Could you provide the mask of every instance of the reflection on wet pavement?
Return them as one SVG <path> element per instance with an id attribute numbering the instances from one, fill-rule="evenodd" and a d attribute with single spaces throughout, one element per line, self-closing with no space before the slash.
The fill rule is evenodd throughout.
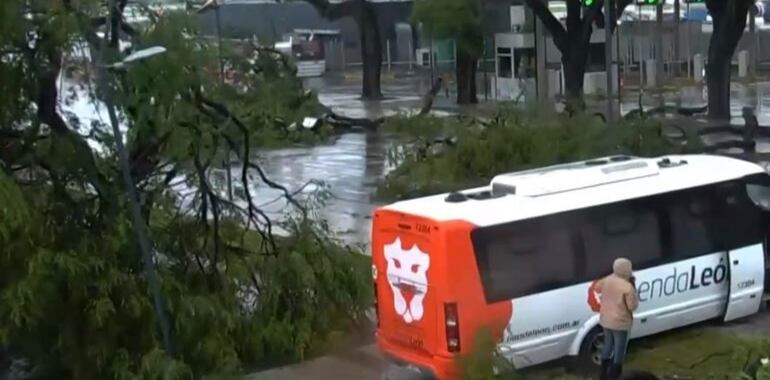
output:
<path id="1" fill-rule="evenodd" d="M 313 180 L 321 181 L 328 186 L 329 196 L 326 202 L 318 212 L 318 216 L 324 220 L 349 244 L 367 244 L 371 225 L 371 213 L 374 207 L 372 197 L 378 181 L 383 177 L 387 169 L 386 155 L 388 147 L 388 140 L 377 133 L 362 133 L 345 133 L 331 143 L 309 147 L 283 149 L 265 152 L 260 155 L 260 163 L 272 180 L 287 187 L 292 193 Z M 287 203 L 285 199 L 281 199 L 281 191 L 262 186 L 258 188 L 253 196 L 259 205 L 279 199 L 263 207 L 272 218 L 285 214 Z M 305 186 L 304 195 L 318 190 L 318 186 Z"/>
<path id="2" fill-rule="evenodd" d="M 735 83 L 731 84 L 731 113 L 734 118 L 732 122 L 742 124 L 740 117 L 742 108 L 746 106 L 753 107 L 760 124 L 770 125 L 770 82 L 762 82 L 747 84 Z M 677 91 L 664 93 L 663 102 L 668 105 L 676 105 L 682 107 L 699 107 L 707 104 L 707 90 L 705 86 L 687 86 Z M 625 113 L 638 108 L 638 92 L 623 95 L 621 103 L 621 112 Z M 657 106 L 659 101 L 657 96 L 649 93 L 644 93 L 642 102 L 645 109 Z"/>
<path id="3" fill-rule="evenodd" d="M 344 133 L 331 143 L 316 146 L 285 149 L 263 152 L 260 156 L 261 163 L 271 179 L 286 186 L 290 191 L 295 191 L 312 180 L 320 180 L 328 185 L 331 195 L 327 202 L 319 211 L 319 216 L 328 222 L 347 243 L 368 245 L 371 226 L 372 196 L 377 184 L 389 169 L 386 160 L 390 140 L 376 132 Z M 737 117 L 732 121 L 740 125 L 744 122 L 739 117 L 743 106 L 754 106 L 760 124 L 770 125 L 770 82 L 750 85 L 734 84 L 732 91 L 732 114 Z M 677 104 L 684 107 L 703 106 L 706 101 L 706 92 L 700 87 L 688 87 L 678 92 L 664 95 L 664 101 L 668 104 Z M 357 96 L 349 93 L 358 89 L 339 87 L 340 93 L 328 95 L 326 99 L 338 100 L 336 105 L 353 110 L 363 110 Z M 254 196 L 258 204 L 272 201 L 281 196 L 280 192 L 263 186 L 257 189 Z M 286 200 L 280 199 L 264 207 L 274 218 L 285 213 Z M 632 100 L 629 95 L 622 104 L 625 112 L 638 107 L 637 99 Z M 770 153 L 770 141 L 759 141 L 756 150 Z M 380 109 L 392 109 L 391 104 L 374 102 L 366 106 Z M 645 107 L 652 107 L 656 105 L 654 97 L 649 95 L 644 98 Z M 731 136 L 710 136 L 707 142 L 723 141 Z M 397 88 L 399 93 L 418 90 L 414 87 Z M 318 186 L 308 186 L 304 193 L 312 192 Z"/>

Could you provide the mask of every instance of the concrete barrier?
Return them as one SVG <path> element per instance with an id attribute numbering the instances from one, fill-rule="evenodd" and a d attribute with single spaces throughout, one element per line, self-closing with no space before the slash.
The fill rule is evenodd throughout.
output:
<path id="1" fill-rule="evenodd" d="M 696 83 L 702 83 L 704 79 L 705 70 L 704 69 L 704 60 L 702 54 L 695 54 L 693 58 L 693 78 Z"/>
<path id="2" fill-rule="evenodd" d="M 748 76 L 749 54 L 747 50 L 742 50 L 738 52 L 738 74 L 739 78 L 744 78 Z"/>
<path id="3" fill-rule="evenodd" d="M 656 79 L 656 59 L 647 59 L 645 62 L 645 66 L 646 86 L 653 88 L 657 86 Z"/>

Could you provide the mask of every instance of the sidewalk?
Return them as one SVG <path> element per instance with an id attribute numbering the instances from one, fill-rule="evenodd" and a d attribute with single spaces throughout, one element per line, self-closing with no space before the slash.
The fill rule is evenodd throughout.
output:
<path id="1" fill-rule="evenodd" d="M 256 373 L 247 376 L 244 380 L 300 380 L 304 379 L 323 380 L 345 380 L 349 379 L 364 380 L 425 380 L 407 369 L 389 364 L 380 352 L 375 344 L 370 344 L 345 353 L 339 353 L 318 358 L 297 364 Z M 732 323 L 708 322 L 671 331 L 685 331 L 689 329 L 704 331 L 712 330 L 747 337 L 770 336 L 770 311 L 764 310 L 757 314 Z M 665 332 L 650 338 L 658 338 L 667 334 Z M 643 345 L 646 338 L 636 343 Z M 541 371 L 529 376 L 537 376 Z M 569 379 L 577 379 L 573 375 Z M 538 371 L 536 367 L 532 369 Z"/>
<path id="2" fill-rule="evenodd" d="M 418 380 L 411 373 L 404 369 L 388 364 L 374 343 L 348 352 L 325 356 L 290 366 L 273 369 L 248 375 L 244 380 L 297 380 L 302 379 L 325 380 L 343 380 L 347 379 L 366 380 Z"/>

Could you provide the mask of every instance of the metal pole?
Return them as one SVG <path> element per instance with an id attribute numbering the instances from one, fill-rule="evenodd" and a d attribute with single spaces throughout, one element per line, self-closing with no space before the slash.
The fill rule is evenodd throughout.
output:
<path id="1" fill-rule="evenodd" d="M 661 88 L 663 84 L 664 63 L 663 50 L 663 2 L 660 2 L 656 7 L 656 29 L 655 33 L 656 51 L 655 53 L 656 57 L 656 74 L 655 83 L 656 87 Z M 659 105 L 662 106 L 663 104 L 662 92 L 659 92 Z"/>
<path id="2" fill-rule="evenodd" d="M 751 10 L 747 13 L 749 13 L 749 25 L 751 40 L 750 48 L 751 62 L 749 66 L 749 74 L 751 78 L 755 78 L 756 70 L 757 62 L 758 62 L 756 53 L 757 49 L 757 39 L 755 15 L 756 10 L 756 5 L 752 3 Z"/>
<path id="3" fill-rule="evenodd" d="M 413 68 L 414 55 L 413 40 L 413 34 L 411 33 L 412 29 L 410 27 L 410 35 L 408 39 L 409 55 L 409 72 L 412 72 Z"/>
<path id="4" fill-rule="evenodd" d="M 617 106 L 618 113 L 620 116 L 620 107 L 622 103 L 621 86 L 621 76 L 620 65 L 621 61 L 620 44 L 620 32 L 621 30 L 619 21 L 620 19 L 620 15 L 618 15 L 618 20 L 616 20 L 617 25 L 615 27 L 615 31 L 614 36 L 616 45 L 614 61 L 617 72 L 616 79 L 617 87 L 616 85 L 618 103 Z M 624 72 L 626 65 L 624 62 Z"/>
<path id="5" fill-rule="evenodd" d="M 430 79 L 431 86 L 434 82 L 434 80 L 435 74 L 434 72 L 435 68 L 435 63 L 433 45 L 433 38 L 431 34 L 430 39 L 429 45 L 430 57 L 430 71 L 431 77 L 430 75 Z"/>
<path id="6" fill-rule="evenodd" d="M 386 50 L 387 64 L 387 68 L 389 72 L 392 70 L 391 48 L 390 44 L 390 39 L 386 40 Z"/>
<path id="7" fill-rule="evenodd" d="M 484 41 L 483 54 L 483 59 L 484 65 L 483 63 L 484 73 L 484 85 L 485 97 L 485 101 L 489 101 L 489 87 L 488 74 L 487 53 L 488 53 L 487 48 L 487 42 L 485 37 Z"/>
<path id="8" fill-rule="evenodd" d="M 675 27 L 674 31 L 675 35 L 674 39 L 675 67 L 675 71 L 674 69 L 675 76 L 679 76 L 680 68 L 680 12 L 680 0 L 674 0 L 674 15 Z"/>
<path id="9" fill-rule="evenodd" d="M 546 61 L 546 50 L 544 26 L 539 18 L 536 18 L 535 27 L 535 37 L 536 59 L 536 73 L 537 93 L 537 97 L 540 102 L 546 102 L 548 98 L 548 87 L 549 89 Z"/>
<path id="10" fill-rule="evenodd" d="M 220 82 L 224 86 L 225 82 L 224 77 L 224 63 L 222 51 L 221 21 L 220 18 L 220 7 L 219 0 L 216 0 L 215 5 L 216 24 L 217 32 L 218 51 L 219 71 Z M 230 165 L 230 148 L 226 146 L 225 151 L 226 157 L 224 163 L 223 162 L 226 175 L 227 189 L 228 199 L 231 203 L 233 200 L 233 194 L 232 177 Z"/>
<path id="11" fill-rule="evenodd" d="M 611 0 L 604 0 L 604 9 L 605 53 L 606 88 L 607 106 L 607 121 L 609 125 L 614 124 L 615 119 L 614 115 L 613 98 L 612 92 L 613 88 L 613 80 L 612 76 L 613 72 L 612 67 L 612 45 L 611 10 L 612 9 Z"/>
<path id="12" fill-rule="evenodd" d="M 688 78 L 694 78 L 694 72 L 692 68 L 691 69 L 692 63 L 692 58 L 691 53 L 690 42 L 691 26 L 689 17 L 690 13 L 690 4 L 689 1 L 686 5 L 686 12 L 688 16 L 686 25 L 687 25 L 685 38 L 687 62 L 688 68 L 687 67 L 688 73 Z"/>
<path id="13" fill-rule="evenodd" d="M 122 135 L 119 128 L 119 123 L 112 100 L 113 90 L 108 80 L 109 73 L 103 63 L 107 48 L 105 41 L 112 32 L 119 34 L 119 30 L 111 31 L 111 23 L 107 22 L 108 32 L 103 40 L 101 54 L 94 55 L 98 61 L 96 66 L 100 68 L 99 79 L 100 86 L 104 93 L 104 100 L 108 113 L 120 162 L 122 178 L 124 183 L 125 189 L 128 194 L 128 202 L 130 215 L 143 260 L 144 269 L 153 298 L 154 308 L 160 327 L 165 351 L 170 355 L 174 353 L 171 339 L 170 324 L 166 314 L 165 302 L 161 289 L 155 266 L 154 253 L 140 208 L 138 195 L 132 178 L 128 155 L 123 142 Z M 115 9 L 115 0 L 109 0 L 109 14 L 112 15 Z"/>

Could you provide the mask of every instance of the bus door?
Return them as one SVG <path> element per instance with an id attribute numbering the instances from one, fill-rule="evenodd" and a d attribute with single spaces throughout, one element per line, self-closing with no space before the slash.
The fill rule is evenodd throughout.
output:
<path id="1" fill-rule="evenodd" d="M 728 258 L 730 278 L 730 282 L 727 309 L 724 320 L 730 321 L 756 313 L 759 309 L 762 298 L 764 286 L 764 251 L 762 243 L 728 251 Z"/>
<path id="2" fill-rule="evenodd" d="M 724 321 L 729 321 L 756 313 L 759 309 L 763 298 L 765 275 L 765 260 L 766 222 L 770 189 L 770 178 L 765 174 L 751 175 L 742 182 L 744 186 L 731 203 L 728 219 L 733 220 L 740 220 L 741 230 L 749 230 L 756 229 L 756 231 L 740 231 L 748 234 L 739 239 L 728 252 L 729 277 L 730 281 L 727 306 Z"/>

